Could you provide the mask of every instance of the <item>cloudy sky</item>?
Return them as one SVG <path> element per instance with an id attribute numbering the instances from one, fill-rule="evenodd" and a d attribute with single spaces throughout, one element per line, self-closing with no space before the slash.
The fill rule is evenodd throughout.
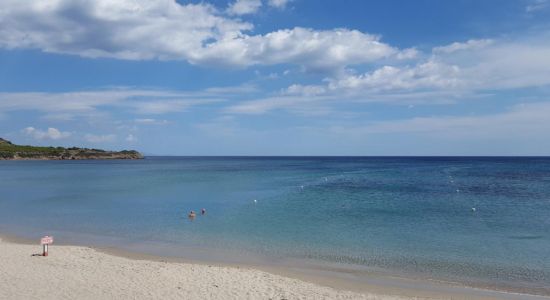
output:
<path id="1" fill-rule="evenodd" d="M 185 1 L 163 0 L 0 0 L 0 136 L 21 144 L 77 146 L 112 149 L 137 149 L 147 154 L 166 155 L 550 155 L 550 0 L 418 0 L 414 1 L 270 0 L 221 0 Z"/>

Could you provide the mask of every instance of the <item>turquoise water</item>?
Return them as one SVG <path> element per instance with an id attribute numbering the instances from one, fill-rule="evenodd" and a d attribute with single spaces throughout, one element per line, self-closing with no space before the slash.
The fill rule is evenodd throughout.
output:
<path id="1" fill-rule="evenodd" d="M 58 241 L 89 242 L 91 235 L 106 244 L 141 243 L 238 251 L 276 258 L 304 259 L 353 266 L 361 266 L 402 274 L 470 283 L 487 284 L 550 294 L 550 158 L 361 158 L 353 157 L 247 158 L 150 157 L 137 161 L 0 161 L 0 231 L 35 238 L 54 233 Z M 189 210 L 199 211 L 207 208 L 207 216 L 199 216 L 192 222 L 185 217 Z M 163 247 L 156 247 L 156 254 L 164 255 Z"/>

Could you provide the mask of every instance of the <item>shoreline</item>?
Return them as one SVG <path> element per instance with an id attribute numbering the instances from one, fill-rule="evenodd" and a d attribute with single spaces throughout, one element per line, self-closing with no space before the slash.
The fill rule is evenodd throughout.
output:
<path id="1" fill-rule="evenodd" d="M 228 263 L 178 257 L 162 256 L 131 251 L 113 247 L 105 247 L 70 245 L 58 243 L 51 247 L 52 257 L 59 248 L 64 252 L 85 251 L 92 253 L 92 257 L 98 257 L 104 260 L 115 260 L 120 259 L 125 261 L 122 265 L 131 262 L 142 262 L 148 264 L 167 264 L 173 267 L 190 266 L 201 269 L 216 268 L 238 272 L 267 274 L 276 278 L 294 281 L 307 285 L 311 285 L 320 290 L 327 289 L 333 293 L 332 297 L 356 298 L 377 299 L 471 299 L 475 300 L 504 299 L 550 299 L 550 297 L 528 294 L 466 286 L 454 283 L 431 280 L 405 278 L 373 273 L 357 272 L 328 267 L 298 265 L 294 267 L 287 265 L 279 266 L 275 265 L 247 263 Z M 7 244 L 33 249 L 37 252 L 41 249 L 37 242 L 28 239 L 1 233 L 0 238 L 0 246 L 3 247 Z M 301 296 L 308 298 L 307 294 Z"/>

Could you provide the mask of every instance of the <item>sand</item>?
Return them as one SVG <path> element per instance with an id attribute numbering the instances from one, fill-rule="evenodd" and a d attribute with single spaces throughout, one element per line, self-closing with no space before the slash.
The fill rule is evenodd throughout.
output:
<path id="1" fill-rule="evenodd" d="M 0 299 L 414 299 L 405 297 L 355 293 L 322 286 L 253 269 L 170 262 L 163 262 L 131 259 L 107 254 L 91 248 L 75 246 L 51 246 L 49 257 L 32 256 L 42 251 L 39 245 L 22 244 L 0 239 Z"/>
<path id="2" fill-rule="evenodd" d="M 80 246 L 56 245 L 51 246 L 49 256 L 45 257 L 41 256 L 41 246 L 25 240 L 0 238 L 0 299 L 278 299 L 377 299 L 381 300 L 414 299 L 492 300 L 497 299 L 515 300 L 520 299 L 550 299 L 546 297 L 509 293 L 449 285 L 439 285 L 413 280 L 388 280 L 376 277 L 370 279 L 359 284 L 352 284 L 347 280 L 342 280 L 319 277 L 318 271 L 314 272 L 313 276 L 271 269 L 259 269 L 234 265 L 211 265 L 203 263 L 191 263 L 133 253 L 120 254 L 117 250 L 113 252 Z"/>

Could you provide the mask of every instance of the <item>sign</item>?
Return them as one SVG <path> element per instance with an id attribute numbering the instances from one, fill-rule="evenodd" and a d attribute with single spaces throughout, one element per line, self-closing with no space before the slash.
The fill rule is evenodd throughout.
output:
<path id="1" fill-rule="evenodd" d="M 53 237 L 51 236 L 43 236 L 45 237 L 41 238 L 41 244 L 43 247 L 43 256 L 48 256 L 48 245 L 52 244 L 53 242 Z"/>
<path id="2" fill-rule="evenodd" d="M 48 245 L 53 243 L 53 237 L 51 236 L 43 236 L 45 237 L 41 238 L 41 245 Z"/>

